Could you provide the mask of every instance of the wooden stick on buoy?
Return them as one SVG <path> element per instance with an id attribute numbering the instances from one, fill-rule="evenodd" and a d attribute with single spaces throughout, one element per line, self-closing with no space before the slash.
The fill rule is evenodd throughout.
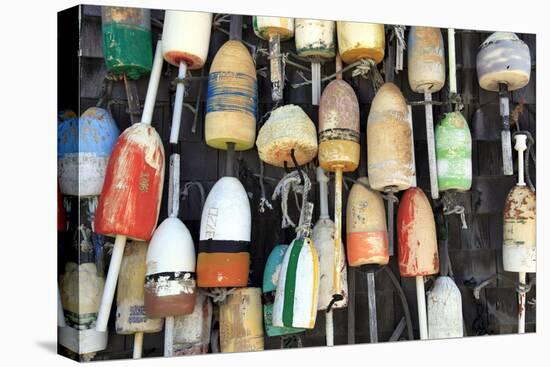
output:
<path id="1" fill-rule="evenodd" d="M 115 200 L 118 194 L 110 190 L 116 190 L 114 180 L 108 175 L 113 175 L 118 157 L 112 157 L 107 168 L 106 181 L 101 195 L 96 217 L 95 227 L 98 233 L 116 235 L 107 277 L 96 324 L 96 330 L 102 332 L 106 331 L 111 308 L 127 236 L 123 234 L 112 233 L 111 229 L 116 229 L 117 225 L 123 227 L 128 223 L 114 223 L 112 213 L 108 210 L 117 210 L 105 208 L 104 200 Z M 158 40 L 144 107 L 141 124 L 134 125 L 127 130 L 132 129 L 138 125 L 150 125 L 154 108 L 162 66 L 162 41 Z M 154 182 L 147 181 L 148 187 L 153 194 L 158 192 L 158 197 L 150 197 L 158 205 L 162 191 L 162 179 L 164 174 L 163 149 L 161 143 L 162 157 L 156 157 L 162 161 L 162 166 L 158 168 L 158 175 L 148 178 Z M 147 225 L 154 221 L 152 229 L 150 225 L 140 229 L 151 233 L 144 233 L 146 237 L 150 237 L 158 218 L 158 210 L 150 210 L 147 216 Z M 127 140 L 118 139 L 114 151 L 118 150 L 117 154 L 123 150 Z M 139 148 L 154 150 L 153 147 L 141 147 Z M 118 207 L 126 205 L 128 203 L 118 203 Z M 160 187 L 150 187 L 160 183 Z M 139 232 L 137 237 L 143 235 Z"/>

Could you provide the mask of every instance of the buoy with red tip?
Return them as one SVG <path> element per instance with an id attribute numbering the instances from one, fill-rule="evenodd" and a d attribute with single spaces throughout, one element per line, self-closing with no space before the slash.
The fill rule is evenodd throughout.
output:
<path id="1" fill-rule="evenodd" d="M 146 270 L 146 259 L 148 243 L 140 241 L 134 241 L 129 243 L 125 248 L 120 270 L 118 283 L 117 302 L 116 321 L 115 325 L 117 334 L 126 335 L 134 335 L 134 342 L 133 359 L 141 358 L 142 354 L 143 338 L 143 333 L 156 333 L 161 331 L 163 326 L 163 320 L 146 317 L 144 306 L 144 286 Z"/>
<path id="2" fill-rule="evenodd" d="M 530 82 L 531 62 L 529 47 L 516 34 L 508 32 L 494 32 L 479 46 L 476 63 L 479 84 L 481 88 L 490 91 L 499 92 L 500 112 L 503 126 L 501 132 L 503 163 L 503 175 L 513 175 L 513 167 L 510 125 L 508 92 L 523 88 Z"/>
<path id="3" fill-rule="evenodd" d="M 264 350 L 264 341 L 262 317 L 261 288 L 240 288 L 229 294 L 225 300 L 220 305 L 219 315 L 220 319 L 220 345 L 222 353 L 259 351 Z"/>
<path id="4" fill-rule="evenodd" d="M 76 116 L 62 119 L 58 123 L 58 175 L 61 192 L 65 195 L 84 197 L 100 195 L 104 181 L 106 168 L 115 143 L 119 135 L 119 130 L 112 116 L 107 110 L 97 107 L 92 107 L 86 110 L 77 120 Z"/>
<path id="5" fill-rule="evenodd" d="M 156 98 L 162 65 L 162 42 L 158 40 L 153 67 L 151 74 L 141 122 L 133 125 L 124 131 L 117 140 L 106 170 L 105 179 L 95 217 L 95 232 L 116 237 L 97 321 L 96 329 L 101 332 L 106 330 L 126 241 L 126 238 L 145 241 L 149 241 L 157 224 L 164 178 L 164 148 L 159 135 L 151 125 L 151 121 Z"/>
<path id="6" fill-rule="evenodd" d="M 193 355 L 206 354 L 209 348 L 213 309 L 211 300 L 204 292 L 199 290 L 198 292 L 194 309 L 192 313 L 187 315 L 177 316 L 174 319 L 173 356 L 186 355 Z"/>
<path id="7" fill-rule="evenodd" d="M 253 16 L 253 26 L 255 35 L 269 42 L 270 76 L 272 87 L 272 100 L 276 102 L 282 100 L 283 96 L 284 82 L 285 75 L 283 65 L 281 60 L 282 56 L 280 50 L 280 42 L 290 39 L 294 36 L 294 19 L 281 17 Z"/>
<path id="8" fill-rule="evenodd" d="M 398 251 L 398 261 L 400 274 L 404 277 L 415 277 L 416 281 L 420 336 L 422 340 L 428 338 L 426 307 L 426 296 L 424 286 L 424 276 L 439 273 L 439 260 L 434 216 L 428 199 L 422 190 L 417 187 L 411 187 L 403 195 L 400 202 L 397 217 Z"/>
<path id="9" fill-rule="evenodd" d="M 439 28 L 426 27 L 418 27 L 412 26 L 409 31 L 408 42 L 408 78 L 411 89 L 415 92 L 424 94 L 425 104 L 426 129 L 427 139 L 430 179 L 431 197 L 435 199 L 439 198 L 439 194 L 433 120 L 432 93 L 440 91 L 445 83 L 445 66 L 444 45 L 442 35 Z"/>
<path id="10" fill-rule="evenodd" d="M 335 31 L 336 25 L 334 21 L 307 19 L 295 18 L 295 45 L 298 56 L 306 58 L 311 61 L 312 88 L 312 104 L 318 106 L 321 94 L 321 62 L 331 59 L 335 57 L 335 46 L 336 38 Z"/>
<path id="11" fill-rule="evenodd" d="M 504 207 L 503 244 L 503 267 L 505 271 L 517 272 L 519 277 L 518 298 L 518 333 L 525 333 L 526 281 L 526 273 L 536 273 L 536 200 L 535 193 L 524 182 L 524 153 L 527 147 L 526 143 L 527 135 L 519 133 L 515 136 L 515 148 L 518 152 L 518 182 L 510 191 L 507 196 Z"/>
<path id="12" fill-rule="evenodd" d="M 163 32 L 162 52 L 165 60 L 172 65 L 178 67 L 178 76 L 171 127 L 170 140 L 170 144 L 176 144 L 178 141 L 185 87 L 184 80 L 188 69 L 193 70 L 199 69 L 203 67 L 207 57 L 210 40 L 211 29 L 212 25 L 212 13 L 202 12 L 194 12 L 174 10 L 166 10 L 164 19 Z"/>

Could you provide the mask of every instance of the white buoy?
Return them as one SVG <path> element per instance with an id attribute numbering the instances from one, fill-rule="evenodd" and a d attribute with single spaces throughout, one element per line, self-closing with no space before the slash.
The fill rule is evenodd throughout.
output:
<path id="1" fill-rule="evenodd" d="M 440 276 L 435 281 L 434 285 L 427 298 L 428 339 L 438 339 L 462 337 L 464 334 L 463 327 L 462 304 L 462 300 L 460 291 L 453 280 L 447 276 Z"/>

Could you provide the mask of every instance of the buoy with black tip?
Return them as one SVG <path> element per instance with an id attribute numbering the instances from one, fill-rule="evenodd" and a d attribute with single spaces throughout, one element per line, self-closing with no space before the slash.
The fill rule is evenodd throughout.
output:
<path id="1" fill-rule="evenodd" d="M 488 37 L 479 47 L 477 55 L 476 66 L 480 88 L 499 93 L 500 114 L 503 123 L 501 134 L 503 165 L 503 175 L 513 175 L 513 169 L 508 92 L 523 88 L 530 82 L 531 60 L 529 47 L 516 34 L 508 32 L 495 32 Z"/>
<path id="2" fill-rule="evenodd" d="M 84 197 L 100 195 L 104 181 L 106 168 L 115 143 L 119 135 L 119 130 L 112 116 L 107 110 L 97 107 L 90 107 L 79 118 L 73 117 L 60 119 L 58 123 L 58 175 L 61 192 L 65 195 Z"/>
<path id="3" fill-rule="evenodd" d="M 319 281 L 318 311 L 325 311 L 326 321 L 326 341 L 328 346 L 333 346 L 334 342 L 333 309 L 342 308 L 347 307 L 348 298 L 347 271 L 345 259 L 342 255 L 337 263 L 334 258 L 336 254 L 334 250 L 335 224 L 329 217 L 328 200 L 328 183 L 329 179 L 324 171 L 321 167 L 317 167 L 317 180 L 319 184 L 320 200 L 320 216 L 313 229 L 312 236 L 312 240 L 317 253 L 319 257 L 319 272 L 320 276 Z M 335 261 L 337 266 L 336 270 L 339 274 L 340 291 L 341 299 L 337 301 L 333 301 L 334 297 L 336 293 L 334 283 Z M 344 254 L 343 244 L 340 240 L 340 254 Z"/>
<path id="4" fill-rule="evenodd" d="M 194 12 L 175 10 L 166 10 L 165 13 L 163 29 L 163 48 L 162 52 L 165 60 L 172 65 L 178 67 L 178 71 L 177 84 L 172 117 L 171 131 L 169 140 L 171 144 L 177 144 L 178 141 L 185 88 L 184 81 L 187 71 L 200 69 L 204 66 L 208 53 L 212 23 L 212 13 L 204 12 Z"/>
<path id="5" fill-rule="evenodd" d="M 526 286 L 526 273 L 536 273 L 536 195 L 524 182 L 524 153 L 527 147 L 526 143 L 527 135 L 519 133 L 515 136 L 515 148 L 518 153 L 518 182 L 510 191 L 507 196 L 504 207 L 503 244 L 503 267 L 505 271 L 517 272 L 519 281 L 518 292 L 518 333 L 523 334 L 525 329 Z"/>
<path id="6" fill-rule="evenodd" d="M 134 335 L 134 340 L 133 359 L 142 358 L 143 341 L 144 333 L 156 333 L 161 331 L 163 326 L 163 320 L 159 318 L 150 318 L 145 314 L 144 303 L 144 286 L 146 270 L 146 259 L 148 244 L 142 241 L 134 241 L 129 243 L 125 248 L 120 270 L 118 283 L 117 302 L 116 320 L 115 327 L 117 334 L 126 335 Z"/>
<path id="7" fill-rule="evenodd" d="M 264 323 L 264 327 L 267 337 L 280 336 L 298 333 L 306 330 L 302 328 L 284 327 L 279 327 L 273 326 L 273 307 L 275 294 L 283 260 L 285 253 L 289 246 L 280 243 L 273 248 L 268 258 L 264 269 L 262 291 Z"/>
<path id="8" fill-rule="evenodd" d="M 428 339 L 426 307 L 426 297 L 424 283 L 424 276 L 439 273 L 439 259 L 434 215 L 429 201 L 423 191 L 417 187 L 407 189 L 401 198 L 397 214 L 398 258 L 399 269 L 401 277 L 416 277 L 416 285 L 420 335 L 420 339 Z"/>
<path id="9" fill-rule="evenodd" d="M 234 143 L 236 152 L 253 148 L 256 136 L 256 116 L 258 96 L 256 70 L 254 62 L 247 48 L 241 41 L 242 29 L 242 15 L 231 15 L 230 40 L 223 44 L 217 52 L 214 58 L 209 72 L 205 124 L 205 139 L 207 144 L 213 148 L 227 150 L 227 143 Z"/>
<path id="10" fill-rule="evenodd" d="M 119 136 L 112 153 L 107 166 L 104 183 L 100 197 L 95 219 L 95 232 L 102 234 L 116 237 L 97 321 L 96 329 L 101 332 L 106 330 L 122 259 L 127 238 L 144 241 L 149 241 L 156 226 L 160 207 L 164 177 L 164 148 L 159 135 L 151 125 L 152 116 L 156 98 L 162 65 L 162 44 L 159 39 L 156 47 L 155 58 L 150 78 L 141 122 L 135 124 L 128 128 Z"/>
<path id="11" fill-rule="evenodd" d="M 163 221 L 155 231 L 151 239 L 146 258 L 147 269 L 145 276 L 145 312 L 148 317 L 157 318 L 165 317 L 165 334 L 164 357 L 173 356 L 173 338 L 174 316 L 191 314 L 195 307 L 197 288 L 196 290 L 195 269 L 196 261 L 194 244 L 190 233 L 186 226 L 178 217 L 180 193 L 179 187 L 180 173 L 180 163 L 179 154 L 173 153 L 170 157 L 169 194 L 168 218 Z"/>
<path id="12" fill-rule="evenodd" d="M 282 55 L 280 51 L 280 42 L 291 39 L 294 35 L 294 19 L 281 17 L 253 16 L 253 27 L 255 35 L 269 42 L 270 76 L 272 87 L 272 99 L 274 102 L 281 101 L 283 97 L 284 82 L 285 74 L 282 62 Z"/>
<path id="13" fill-rule="evenodd" d="M 411 89 L 415 92 L 424 94 L 426 126 L 430 179 L 431 197 L 435 199 L 439 198 L 439 194 L 433 120 L 432 94 L 441 90 L 445 83 L 445 66 L 444 45 L 442 35 L 439 28 L 413 26 L 410 28 L 408 38 L 408 78 Z"/>
<path id="14" fill-rule="evenodd" d="M 321 62 L 331 59 L 335 57 L 336 32 L 336 25 L 334 21 L 307 19 L 296 18 L 295 21 L 295 45 L 298 56 L 306 58 L 311 61 L 312 104 L 318 106 L 321 94 Z"/>
<path id="15" fill-rule="evenodd" d="M 210 341 L 213 307 L 210 298 L 202 291 L 198 289 L 195 306 L 193 312 L 187 315 L 178 316 L 174 318 L 173 356 L 186 355 L 196 355 L 208 353 Z"/>

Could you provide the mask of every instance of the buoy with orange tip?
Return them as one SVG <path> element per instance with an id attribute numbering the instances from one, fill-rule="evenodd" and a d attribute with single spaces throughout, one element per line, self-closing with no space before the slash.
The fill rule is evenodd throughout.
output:
<path id="1" fill-rule="evenodd" d="M 194 12 L 175 10 L 166 10 L 164 20 L 162 36 L 163 36 L 162 51 L 164 59 L 172 65 L 178 67 L 178 75 L 172 120 L 170 138 L 170 143 L 175 145 L 178 141 L 185 87 L 183 83 L 186 76 L 187 70 L 194 70 L 202 68 L 206 60 L 209 46 L 212 23 L 212 13 L 204 12 Z"/>
<path id="2" fill-rule="evenodd" d="M 400 275 L 404 277 L 416 277 L 416 285 L 420 335 L 421 339 L 428 339 L 426 308 L 426 297 L 424 285 L 424 276 L 439 273 L 439 259 L 434 216 L 430 203 L 422 190 L 417 187 L 407 189 L 401 198 L 397 215 L 398 253 L 398 262 Z"/>
<path id="3" fill-rule="evenodd" d="M 126 238 L 145 241 L 149 241 L 157 224 L 164 178 L 164 149 L 161 139 L 156 131 L 151 125 L 152 116 L 156 98 L 162 65 L 161 41 L 159 39 L 157 46 L 142 117 L 142 121 L 133 125 L 124 131 L 117 140 L 106 170 L 105 180 L 100 197 L 95 219 L 95 232 L 102 234 L 116 237 L 98 315 L 96 327 L 97 331 L 106 331 L 108 321 L 125 246 Z"/>

